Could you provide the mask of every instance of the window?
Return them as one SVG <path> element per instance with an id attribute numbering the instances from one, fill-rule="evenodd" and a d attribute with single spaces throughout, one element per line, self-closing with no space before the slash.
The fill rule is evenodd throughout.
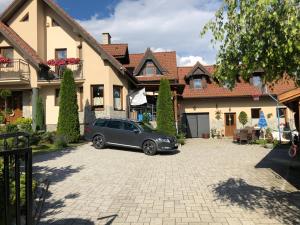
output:
<path id="1" fill-rule="evenodd" d="M 251 111 L 251 115 L 252 119 L 257 119 L 261 116 L 260 115 L 261 108 L 252 108 Z"/>
<path id="2" fill-rule="evenodd" d="M 83 111 L 83 87 L 79 87 L 78 90 L 78 101 L 79 111 Z"/>
<path id="3" fill-rule="evenodd" d="M 92 102 L 91 100 L 92 106 L 92 108 L 95 110 L 104 110 L 104 85 L 92 85 L 91 88 L 91 95 Z"/>
<path id="4" fill-rule="evenodd" d="M 130 131 L 134 131 L 139 129 L 134 125 L 134 124 L 126 122 L 124 122 L 124 130 Z"/>
<path id="5" fill-rule="evenodd" d="M 55 59 L 66 59 L 67 57 L 67 49 L 55 49 Z M 62 76 L 66 68 L 66 66 L 64 65 L 62 66 L 55 66 L 55 73 L 60 76 Z"/>
<path id="6" fill-rule="evenodd" d="M 122 89 L 124 89 L 120 86 L 113 86 L 113 98 L 114 110 L 121 110 L 123 109 L 122 102 L 123 102 L 122 99 Z"/>
<path id="7" fill-rule="evenodd" d="M 193 82 L 193 87 L 196 89 L 201 89 L 202 87 L 202 80 L 200 79 L 194 79 Z"/>
<path id="8" fill-rule="evenodd" d="M 55 106 L 59 106 L 60 98 L 60 89 L 55 89 Z"/>
<path id="9" fill-rule="evenodd" d="M 235 125 L 235 114 L 231 113 L 227 113 L 226 112 L 225 117 L 226 126 L 231 126 Z"/>
<path id="10" fill-rule="evenodd" d="M 109 121 L 107 125 L 108 128 L 119 129 L 123 128 L 122 127 L 122 123 L 119 121 Z"/>
<path id="11" fill-rule="evenodd" d="M 21 20 L 20 22 L 28 22 L 29 20 L 29 13 L 27 13 Z"/>
<path id="12" fill-rule="evenodd" d="M 155 66 L 153 62 L 149 61 L 148 60 L 145 64 L 144 68 L 143 69 L 140 74 L 141 75 L 161 75 L 161 73 L 157 67 Z"/>
<path id="13" fill-rule="evenodd" d="M 55 49 L 55 59 L 66 59 L 67 57 L 67 49 Z"/>
<path id="14" fill-rule="evenodd" d="M 261 77 L 259 76 L 253 76 L 252 78 L 252 82 L 255 87 L 257 87 L 261 86 L 262 82 Z"/>
<path id="15" fill-rule="evenodd" d="M 56 27 L 60 26 L 56 20 L 52 19 L 52 27 Z"/>
<path id="16" fill-rule="evenodd" d="M 286 108 L 279 108 L 279 118 L 285 118 L 286 112 Z"/>
<path id="17" fill-rule="evenodd" d="M 100 119 L 96 120 L 96 121 L 94 125 L 97 126 L 101 127 L 105 127 L 106 123 L 106 120 Z"/>
<path id="18" fill-rule="evenodd" d="M 0 55 L 8 59 L 13 60 L 14 58 L 14 48 L 10 47 L 4 47 L 0 48 Z M 14 67 L 13 62 L 9 63 L 8 62 L 7 67 L 13 67 L 13 65 Z"/>

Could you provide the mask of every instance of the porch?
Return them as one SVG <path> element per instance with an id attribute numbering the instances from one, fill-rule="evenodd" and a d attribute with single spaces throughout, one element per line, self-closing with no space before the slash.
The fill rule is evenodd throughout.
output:
<path id="1" fill-rule="evenodd" d="M 50 70 L 45 74 L 41 74 L 38 78 L 38 84 L 40 85 L 52 83 L 50 84 L 56 84 L 60 83 L 63 78 L 63 75 L 66 69 L 72 70 L 75 81 L 76 82 L 83 82 L 83 62 L 81 59 L 80 62 L 76 64 L 72 64 L 56 66 L 55 65 L 51 66 L 50 64 Z"/>
<path id="2" fill-rule="evenodd" d="M 32 109 L 31 102 L 31 97 L 32 93 L 31 90 L 13 90 L 10 97 L 9 95 L 6 99 L 0 98 L 0 114 L 3 115 L 3 119 L 0 122 L 6 124 L 12 123 L 15 121 L 19 118 L 25 117 L 27 118 L 31 118 L 31 113 Z M 5 106 L 6 103 L 6 107 Z"/>
<path id="3" fill-rule="evenodd" d="M 25 60 L 21 59 L 13 59 L 8 63 L 1 63 L 0 66 L 0 84 L 29 84 L 30 82 L 30 70 L 29 65 Z"/>

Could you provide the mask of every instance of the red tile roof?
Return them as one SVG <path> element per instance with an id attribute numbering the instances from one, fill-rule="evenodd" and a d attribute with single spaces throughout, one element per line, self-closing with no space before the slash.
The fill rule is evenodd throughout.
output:
<path id="1" fill-rule="evenodd" d="M 146 81 L 155 80 L 159 80 L 163 77 L 169 79 L 178 79 L 177 70 L 176 51 L 171 51 L 173 52 L 153 52 L 154 57 L 155 57 L 162 67 L 167 71 L 165 75 L 159 76 L 147 76 L 149 77 L 141 76 L 136 76 L 138 80 L 143 81 L 148 80 Z M 129 54 L 129 58 L 130 62 L 129 64 L 125 65 L 125 67 L 132 71 L 137 67 L 144 56 L 144 53 L 139 53 L 137 54 Z"/>
<path id="2" fill-rule="evenodd" d="M 185 84 L 185 88 L 183 94 L 183 98 L 201 98 L 224 97 L 233 97 L 246 96 L 261 95 L 261 90 L 248 83 L 244 81 L 237 83 L 235 87 L 232 91 L 226 88 L 219 86 L 216 82 L 208 83 L 206 88 L 200 89 L 193 89 L 185 82 L 184 78 L 190 71 L 194 67 L 178 67 L 178 71 L 179 81 L 181 84 Z M 269 84 L 269 90 L 271 94 L 275 94 L 277 95 L 289 90 L 295 88 L 295 83 L 291 80 L 286 77 L 276 83 Z M 204 66 L 209 72 L 213 73 L 213 66 Z"/>
<path id="3" fill-rule="evenodd" d="M 102 48 L 108 53 L 113 56 L 117 58 L 120 57 L 125 57 L 128 50 L 128 44 L 101 44 Z"/>
<path id="4" fill-rule="evenodd" d="M 25 42 L 15 31 L 0 21 L 0 33 L 5 37 L 8 42 L 12 44 L 15 48 L 23 54 L 27 60 L 28 60 L 38 69 L 40 64 L 47 65 L 47 63 L 42 60 L 34 49 Z"/>

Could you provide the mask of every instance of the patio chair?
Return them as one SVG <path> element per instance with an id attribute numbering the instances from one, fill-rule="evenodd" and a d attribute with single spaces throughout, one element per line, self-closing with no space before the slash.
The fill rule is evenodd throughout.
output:
<path id="1" fill-rule="evenodd" d="M 249 141 L 248 134 L 248 130 L 246 129 L 242 129 L 241 128 L 240 133 L 239 137 L 240 136 L 239 141 L 240 145 L 243 141 L 246 141 L 248 145 Z"/>

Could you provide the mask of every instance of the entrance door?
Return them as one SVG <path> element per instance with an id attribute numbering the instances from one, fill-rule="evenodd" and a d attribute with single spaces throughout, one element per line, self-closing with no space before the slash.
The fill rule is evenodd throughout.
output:
<path id="1" fill-rule="evenodd" d="M 10 123 L 15 121 L 17 119 L 22 117 L 23 115 L 22 109 L 23 107 L 22 101 L 23 99 L 23 95 L 21 91 L 15 91 L 17 92 L 12 92 L 12 96 L 8 97 L 7 102 L 8 109 L 12 110 L 11 111 L 11 113 L 7 115 L 6 121 Z"/>
<path id="2" fill-rule="evenodd" d="M 234 134 L 234 132 L 236 128 L 236 113 L 225 113 L 225 136 L 233 136 Z"/>

